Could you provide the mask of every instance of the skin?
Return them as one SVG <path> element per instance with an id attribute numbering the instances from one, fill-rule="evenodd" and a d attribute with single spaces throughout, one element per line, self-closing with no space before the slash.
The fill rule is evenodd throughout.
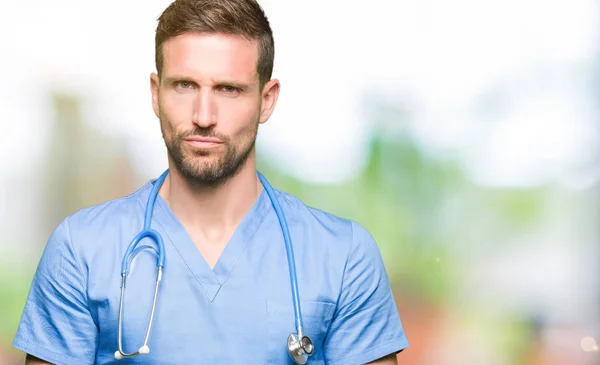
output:
<path id="1" fill-rule="evenodd" d="M 397 358 L 395 354 L 391 354 L 372 362 L 371 362 L 367 364 L 380 365 L 398 365 Z"/>
<path id="2" fill-rule="evenodd" d="M 235 229 L 253 205 L 262 189 L 255 170 L 255 152 L 254 145 L 258 126 L 269 119 L 277 102 L 280 86 L 279 81 L 275 79 L 269 81 L 261 88 L 257 71 L 258 43 L 241 37 L 221 34 L 205 34 L 189 33 L 168 40 L 163 46 L 163 68 L 160 77 L 156 74 L 151 75 L 152 102 L 154 111 L 161 122 L 161 128 L 169 153 L 170 172 L 159 193 L 179 219 L 209 265 L 213 268 Z M 186 136 L 214 136 L 222 142 L 215 148 L 206 148 L 195 146 L 184 140 Z"/>
<path id="3" fill-rule="evenodd" d="M 167 147 L 170 172 L 159 192 L 181 222 L 209 265 L 213 267 L 235 229 L 260 195 L 262 187 L 256 173 L 254 144 L 258 127 L 269 119 L 275 107 L 281 84 L 274 78 L 261 87 L 257 67 L 259 52 L 257 43 L 241 37 L 222 34 L 188 33 L 168 40 L 163 47 L 163 66 L 160 77 L 154 72 L 150 77 L 153 110 L 160 121 L 161 130 Z M 193 137 L 212 137 L 218 142 L 214 144 L 199 144 L 189 141 Z M 371 363 L 383 365 L 397 364 L 396 355 L 390 355 Z M 28 355 L 26 365 L 49 364 Z"/>

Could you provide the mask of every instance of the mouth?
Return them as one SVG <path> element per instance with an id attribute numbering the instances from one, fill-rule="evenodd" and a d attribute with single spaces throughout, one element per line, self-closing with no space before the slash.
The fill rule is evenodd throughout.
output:
<path id="1" fill-rule="evenodd" d="M 200 149 L 211 149 L 216 148 L 222 145 L 223 141 L 217 138 L 212 137 L 190 136 L 192 137 L 184 138 L 185 142 L 195 148 Z"/>

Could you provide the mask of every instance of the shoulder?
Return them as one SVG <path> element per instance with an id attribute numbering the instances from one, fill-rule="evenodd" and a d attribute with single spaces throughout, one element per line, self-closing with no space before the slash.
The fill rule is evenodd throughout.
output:
<path id="1" fill-rule="evenodd" d="M 362 289 L 368 290 L 385 282 L 387 278 L 378 247 L 368 230 L 357 222 L 308 205 L 297 197 L 282 191 L 276 190 L 277 197 L 285 216 L 293 242 L 294 258 L 300 283 L 311 283 L 311 285 L 301 287 L 305 297 L 318 301 L 326 301 L 332 303 L 340 303 L 340 299 L 343 295 L 345 300 L 352 301 L 360 296 L 361 291 L 352 287 L 353 283 L 361 282 Z M 269 228 L 278 230 L 275 213 L 271 213 Z M 284 248 L 281 244 L 277 254 L 284 255 Z M 282 273 L 288 269 L 285 265 L 281 265 Z"/>
<path id="2" fill-rule="evenodd" d="M 127 216 L 129 220 L 133 214 L 137 215 L 139 211 L 143 211 L 143 204 L 141 200 L 141 196 L 148 187 L 148 183 L 130 195 L 106 201 L 98 204 L 83 208 L 66 217 L 64 221 L 71 229 L 76 231 L 87 230 L 92 230 L 104 227 L 108 224 L 115 223 Z"/>
<path id="3" fill-rule="evenodd" d="M 83 228 L 84 227 L 92 227 L 99 224 L 103 224 L 111 220 L 117 220 L 124 215 L 129 215 L 133 212 L 144 209 L 141 203 L 140 196 L 145 187 L 145 186 L 130 195 L 110 200 L 78 210 L 65 219 L 71 227 Z"/>
<path id="4" fill-rule="evenodd" d="M 377 249 L 374 239 L 368 230 L 361 224 L 353 220 L 341 217 L 332 213 L 308 205 L 299 198 L 286 192 L 279 190 L 275 190 L 279 201 L 286 215 L 286 218 L 290 227 L 296 226 L 300 226 L 318 236 L 318 241 L 322 244 L 329 245 L 333 248 L 348 252 L 357 248 L 356 245 L 363 249 Z"/>
<path id="5" fill-rule="evenodd" d="M 50 244 L 60 238 L 59 243 L 66 245 L 73 253 L 77 257 L 81 259 L 86 256 L 92 256 L 108 242 L 115 242 L 117 233 L 125 230 L 134 223 L 143 218 L 143 206 L 139 197 L 147 186 L 146 185 L 130 195 L 114 199 L 81 209 L 64 218 L 60 224 L 56 227 L 48 242 Z"/>

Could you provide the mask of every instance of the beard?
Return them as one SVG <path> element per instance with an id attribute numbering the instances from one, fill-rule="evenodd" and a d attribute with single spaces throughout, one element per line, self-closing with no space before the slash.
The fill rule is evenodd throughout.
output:
<path id="1" fill-rule="evenodd" d="M 234 139 L 228 136 L 219 134 L 212 128 L 203 128 L 196 126 L 195 130 L 178 133 L 170 128 L 161 119 L 161 129 L 168 153 L 176 169 L 191 183 L 198 186 L 219 186 L 238 173 L 247 160 L 254 148 L 258 129 L 258 122 L 244 131 Z M 223 141 L 223 145 L 215 150 L 187 149 L 185 139 L 191 136 L 215 137 Z"/>

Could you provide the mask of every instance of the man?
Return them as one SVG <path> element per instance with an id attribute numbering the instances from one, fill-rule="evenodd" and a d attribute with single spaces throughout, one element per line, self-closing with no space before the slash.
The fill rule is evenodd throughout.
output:
<path id="1" fill-rule="evenodd" d="M 156 74 L 151 75 L 152 102 L 168 151 L 169 170 L 163 183 L 153 180 L 131 195 L 82 210 L 65 219 L 50 236 L 36 273 L 13 346 L 27 353 L 27 364 L 101 364 L 116 363 L 173 364 L 292 364 L 292 358 L 288 352 L 288 334 L 297 332 L 286 249 L 277 211 L 256 170 L 254 147 L 259 124 L 267 122 L 277 102 L 280 82 L 271 78 L 275 48 L 268 20 L 255 0 L 176 0 L 160 16 L 156 34 Z M 367 231 L 358 224 L 309 207 L 294 197 L 278 190 L 274 193 L 286 218 L 293 243 L 303 334 L 310 338 L 313 348 L 307 364 L 396 364 L 396 354 L 408 346 L 377 245 Z M 162 237 L 166 259 L 154 313 L 153 309 L 158 245 L 146 237 L 132 257 L 120 323 L 121 263 L 130 242 L 143 228 L 146 222 Z M 144 213 L 154 186 L 157 196 L 149 223 Z M 150 334 L 145 338 L 151 312 L 154 316 Z M 139 349 L 141 354 L 131 358 L 124 355 Z"/>

